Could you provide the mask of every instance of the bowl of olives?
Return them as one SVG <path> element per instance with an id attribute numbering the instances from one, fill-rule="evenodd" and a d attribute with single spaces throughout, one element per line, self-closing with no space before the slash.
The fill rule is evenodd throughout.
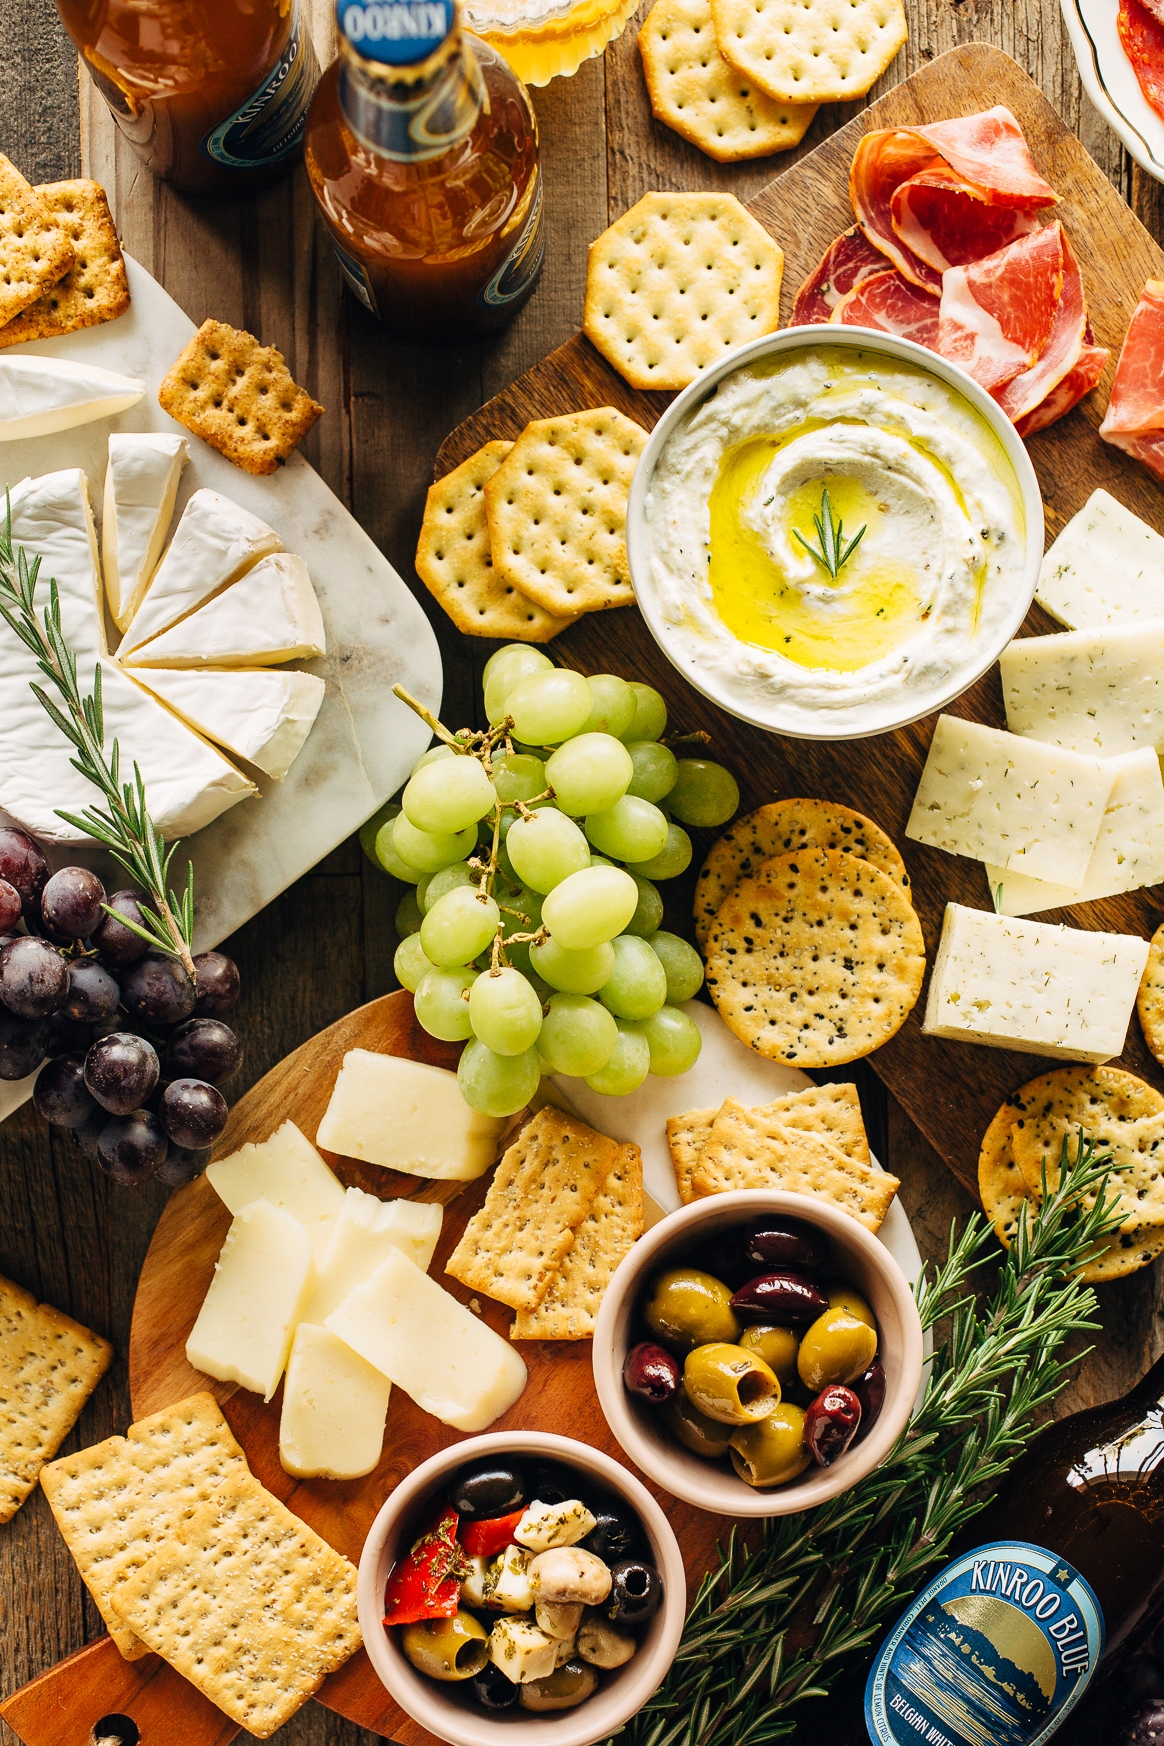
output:
<path id="1" fill-rule="evenodd" d="M 706 1197 L 667 1216 L 632 1248 L 608 1286 L 598 1316 L 592 1359 L 596 1390 L 609 1426 L 625 1453 L 657 1484 L 699 1508 L 739 1518 L 775 1516 L 815 1506 L 847 1489 L 883 1461 L 907 1423 L 923 1374 L 923 1333 L 910 1286 L 889 1251 L 851 1215 L 823 1199 L 780 1191 L 748 1190 Z"/>
<path id="2" fill-rule="evenodd" d="M 358 1607 L 367 1652 L 380 1681 L 408 1715 L 450 1746 L 495 1746 L 503 1732 L 522 1746 L 591 1746 L 619 1729 L 658 1688 L 676 1652 L 685 1618 L 686 1594 L 682 1557 L 668 1521 L 645 1487 L 612 1457 L 574 1440 L 550 1434 L 513 1432 L 482 1436 L 457 1443 L 426 1461 L 395 1488 L 372 1525 L 358 1565 Z"/>

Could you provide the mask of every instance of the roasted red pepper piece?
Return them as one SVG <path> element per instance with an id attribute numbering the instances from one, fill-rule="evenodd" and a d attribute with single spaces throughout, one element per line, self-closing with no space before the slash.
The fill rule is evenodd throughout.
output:
<path id="1" fill-rule="evenodd" d="M 434 1519 L 432 1526 L 415 1542 L 407 1556 L 395 1565 L 389 1576 L 385 1594 L 384 1626 L 401 1625 L 432 1618 L 451 1617 L 458 1611 L 461 1582 L 470 1570 L 463 1550 L 455 1539 L 459 1518 L 455 1511 L 447 1508 Z"/>
<path id="2" fill-rule="evenodd" d="M 460 1543 L 467 1555 L 489 1557 L 505 1549 L 513 1540 L 513 1533 L 524 1512 L 521 1508 L 511 1514 L 498 1518 L 471 1521 L 463 1525 L 459 1535 Z"/>

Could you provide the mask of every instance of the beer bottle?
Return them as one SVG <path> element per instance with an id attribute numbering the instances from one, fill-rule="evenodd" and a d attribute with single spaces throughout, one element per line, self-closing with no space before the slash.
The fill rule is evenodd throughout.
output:
<path id="1" fill-rule="evenodd" d="M 322 78 L 308 117 L 305 157 L 310 180 L 345 276 L 356 296 L 373 313 L 402 333 L 446 337 L 493 331 L 511 318 L 533 289 L 544 251 L 536 118 L 523 84 L 497 50 L 463 32 L 453 0 L 338 0 L 341 53 Z"/>
<path id="2" fill-rule="evenodd" d="M 238 194 L 265 187 L 285 174 L 300 153 L 307 110 L 320 73 L 301 0 L 57 0 L 59 13 L 90 74 L 136 154 L 153 173 L 181 190 L 202 194 Z"/>
<path id="3" fill-rule="evenodd" d="M 1037 1746 L 1063 1728 L 1065 1740 L 1075 1732 L 1068 1720 L 1086 1693 L 1107 1675 L 1122 1649 L 1148 1628 L 1164 1596 L 1164 1365 L 1161 1359 L 1133 1391 L 1119 1401 L 1072 1415 L 1043 1431 L 945 1567 L 904 1613 L 879 1649 L 865 1691 L 865 1718 L 869 1739 L 878 1746 Z"/>

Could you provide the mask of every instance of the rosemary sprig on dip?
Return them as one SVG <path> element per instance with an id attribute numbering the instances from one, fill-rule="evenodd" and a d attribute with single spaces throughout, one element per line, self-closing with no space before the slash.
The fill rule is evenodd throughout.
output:
<path id="1" fill-rule="evenodd" d="M 793 529 L 793 536 L 809 554 L 835 581 L 842 567 L 854 553 L 868 526 L 864 523 L 846 545 L 842 519 L 834 520 L 829 492 L 826 486 L 822 491 L 820 514 L 814 514 L 813 520 L 819 542 L 819 549 L 811 544 L 797 529 Z"/>

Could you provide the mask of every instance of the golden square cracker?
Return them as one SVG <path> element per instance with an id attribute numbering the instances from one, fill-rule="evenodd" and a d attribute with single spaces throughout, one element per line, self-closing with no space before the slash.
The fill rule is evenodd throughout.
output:
<path id="1" fill-rule="evenodd" d="M 534 1311 L 544 1298 L 598 1192 L 620 1154 L 620 1144 L 548 1105 L 531 1120 L 499 1161 L 482 1207 L 472 1216 L 444 1271 L 466 1286 L 519 1310 Z"/>
<path id="2" fill-rule="evenodd" d="M 360 1647 L 355 1568 L 245 1472 L 226 1478 L 210 1500 L 188 1516 L 119 1586 L 118 1605 L 143 1640 L 229 1717 L 258 1738 L 268 1738 Z"/>
<path id="3" fill-rule="evenodd" d="M 261 345 L 250 333 L 210 319 L 200 327 L 160 384 L 158 402 L 177 421 L 241 469 L 253 475 L 270 475 L 285 462 L 325 409 L 295 383 L 279 350 Z"/>
<path id="4" fill-rule="evenodd" d="M 717 1115 L 692 1178 L 693 1188 L 701 1195 L 751 1188 L 776 1188 L 828 1198 L 875 1233 L 880 1228 L 899 1185 L 898 1179 L 846 1153 L 818 1133 L 788 1126 L 771 1105 L 748 1110 L 729 1097 Z"/>
<path id="5" fill-rule="evenodd" d="M 666 1133 L 680 1199 L 684 1205 L 691 1204 L 699 1197 L 692 1185 L 692 1178 L 698 1166 L 700 1156 L 719 1108 L 695 1109 L 666 1120 Z"/>
<path id="6" fill-rule="evenodd" d="M 864 95 L 906 42 L 907 28 L 903 0 L 710 0 L 719 48 L 726 60 L 779 102 L 839 102 Z"/>
<path id="7" fill-rule="evenodd" d="M 1068 1160 L 1074 1160 L 1080 1130 L 1093 1139 L 1099 1152 L 1110 1152 L 1114 1171 L 1107 1188 L 1108 1197 L 1118 1196 L 1122 1233 L 1164 1225 L 1164 1097 L 1139 1078 L 1118 1068 L 1081 1066 L 1052 1071 L 1026 1084 L 1008 1100 L 1016 1115 L 1010 1137 L 1015 1159 L 1030 1197 L 1041 1198 L 1043 1167 L 1051 1190 L 1057 1186 L 1063 1141 L 1068 1140 Z"/>
<path id="8" fill-rule="evenodd" d="M 556 616 L 575 617 L 582 612 L 633 604 L 625 544 L 627 501 L 636 463 L 648 437 L 644 429 L 611 407 L 605 407 L 530 423 L 485 487 L 485 505 L 494 570 L 498 577 Z"/>
<path id="9" fill-rule="evenodd" d="M 709 0 L 657 0 L 639 32 L 638 42 L 653 115 L 718 162 L 730 162 L 766 156 L 798 145 L 816 113 L 817 104 L 783 104 L 775 102 L 723 59 L 716 41 Z"/>
<path id="10" fill-rule="evenodd" d="M 1157 1060 L 1164 1064 L 1164 923 L 1152 935 L 1149 954 L 1137 996 L 1137 1011 L 1146 1043 Z"/>
<path id="11" fill-rule="evenodd" d="M 129 309 L 130 297 L 126 268 L 104 188 L 92 180 L 77 179 L 38 186 L 36 191 L 67 233 L 74 252 L 74 261 L 60 280 L 0 330 L 0 347 L 57 336 L 115 319 Z"/>
<path id="12" fill-rule="evenodd" d="M 683 388 L 722 358 L 729 348 L 777 329 L 783 252 L 733 195 L 709 192 L 684 194 L 648 193 L 590 245 L 583 327 L 587 337 L 634 388 L 662 390 Z"/>
<path id="13" fill-rule="evenodd" d="M 538 1307 L 533 1312 L 518 1311 L 510 1332 L 513 1339 L 575 1340 L 592 1337 L 603 1296 L 618 1266 L 644 1231 L 644 1212 L 641 1154 L 636 1144 L 623 1144 L 587 1215 L 577 1229 L 573 1243 Z"/>
<path id="14" fill-rule="evenodd" d="M 515 445 L 493 440 L 429 488 L 415 562 L 418 575 L 459 630 L 467 634 L 535 643 L 547 642 L 574 621 L 575 615 L 556 617 L 500 577 L 493 566 L 483 488 Z"/>
<path id="15" fill-rule="evenodd" d="M 69 1432 L 114 1355 L 110 1343 L 46 1303 L 39 1306 L 34 1296 L 6 1279 L 0 1278 L 0 1523 L 10 1521 L 34 1487 L 41 1472 Z"/>
<path id="16" fill-rule="evenodd" d="M 7 323 L 35 302 L 68 271 L 74 261 L 73 246 L 59 216 L 6 157 L 0 154 L 0 323 Z"/>
<path id="17" fill-rule="evenodd" d="M 62 1534 L 117 1646 L 129 1660 L 146 1653 L 144 1646 L 126 1624 L 120 1610 L 121 1583 L 160 1546 L 176 1534 L 183 1521 L 210 1500 L 232 1475 L 250 1475 L 246 1459 L 212 1395 L 200 1393 L 132 1425 L 125 1437 L 117 1436 L 54 1463 L 42 1473 L 42 1486 Z"/>

